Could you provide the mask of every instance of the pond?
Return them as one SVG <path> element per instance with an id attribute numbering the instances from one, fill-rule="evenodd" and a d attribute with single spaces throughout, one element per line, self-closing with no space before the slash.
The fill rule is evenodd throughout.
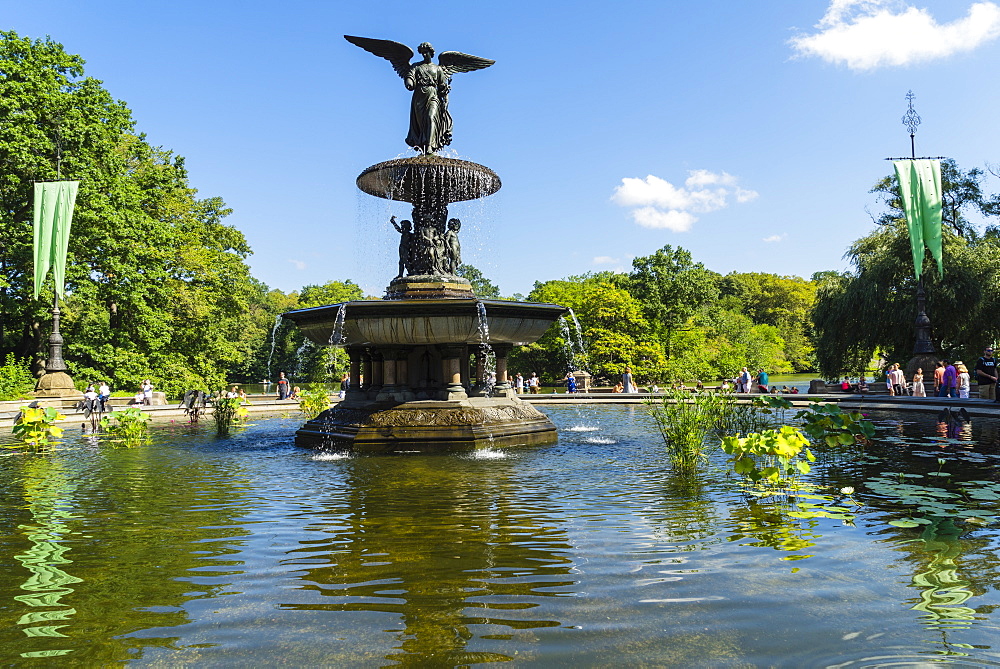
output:
<path id="1" fill-rule="evenodd" d="M 0 579 L 0 659 L 6 665 L 439 666 L 512 663 L 518 666 L 893 666 L 949 662 L 961 666 L 1000 665 L 999 423 L 981 419 L 939 433 L 936 420 L 877 416 L 881 439 L 867 448 L 817 449 L 819 460 L 807 478 L 827 492 L 854 486 L 853 520 L 795 517 L 791 499 L 748 496 L 717 452 L 694 479 L 674 475 L 654 426 L 640 405 L 545 407 L 560 430 L 555 446 L 461 454 L 346 457 L 298 449 L 291 442 L 300 418 L 263 418 L 229 438 L 215 439 L 211 423 L 155 425 L 153 444 L 139 448 L 113 448 L 77 431 L 54 453 L 36 456 L 1 450 Z"/>

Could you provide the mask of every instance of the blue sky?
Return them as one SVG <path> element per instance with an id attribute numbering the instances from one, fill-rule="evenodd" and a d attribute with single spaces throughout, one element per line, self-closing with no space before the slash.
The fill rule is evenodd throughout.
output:
<path id="1" fill-rule="evenodd" d="M 228 221 L 249 237 L 254 274 L 271 286 L 289 291 L 310 283 L 351 278 L 378 296 L 395 273 L 396 236 L 388 216 L 408 217 L 407 208 L 358 193 L 353 180 L 370 164 L 412 153 L 405 145 L 409 94 L 388 63 L 348 43 L 342 34 L 392 39 L 412 46 L 430 40 L 439 51 L 456 50 L 497 60 L 493 68 L 454 76 L 450 107 L 456 126 L 447 154 L 488 165 L 504 180 L 501 192 L 481 203 L 454 206 L 452 213 L 463 219 L 463 256 L 508 293 L 528 293 L 534 282 L 605 269 L 628 270 L 631 260 L 669 244 L 685 248 L 715 272 L 762 271 L 807 277 L 817 270 L 844 269 L 843 253 L 852 241 L 870 231 L 878 204 L 867 190 L 892 168 L 883 158 L 908 154 L 910 140 L 901 122 L 910 88 L 923 123 L 917 133 L 917 155 L 949 155 L 965 169 L 1000 161 L 996 67 L 1000 51 L 1000 5 L 988 1 L 831 0 L 656 2 L 333 2 L 34 0 L 29 3 L 3 0 L 0 26 L 31 37 L 50 36 L 87 60 L 86 71 L 132 108 L 139 129 L 153 142 L 186 157 L 192 184 L 205 196 L 221 196 L 235 211 Z M 1000 192 L 998 180 L 990 177 L 986 188 Z"/>

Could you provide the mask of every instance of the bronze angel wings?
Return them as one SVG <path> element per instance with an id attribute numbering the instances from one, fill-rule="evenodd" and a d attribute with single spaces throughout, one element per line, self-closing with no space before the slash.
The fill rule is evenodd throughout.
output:
<path id="1" fill-rule="evenodd" d="M 404 79 L 412 66 L 411 61 L 415 54 L 408 46 L 394 41 L 345 35 L 345 39 L 355 45 L 377 56 L 384 58 L 390 62 L 396 73 Z M 496 61 L 455 51 L 445 51 L 438 56 L 438 63 L 449 75 L 459 72 L 468 72 L 486 68 L 493 65 Z"/>

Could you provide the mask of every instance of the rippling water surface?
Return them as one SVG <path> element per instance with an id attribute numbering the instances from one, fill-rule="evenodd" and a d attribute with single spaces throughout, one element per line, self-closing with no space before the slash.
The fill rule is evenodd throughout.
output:
<path id="1" fill-rule="evenodd" d="M 17 665 L 447 666 L 510 662 L 519 666 L 887 666 L 1000 664 L 998 507 L 987 486 L 999 480 L 997 423 L 986 421 L 940 433 L 934 419 L 880 420 L 882 439 L 873 448 L 823 452 L 810 479 L 829 491 L 852 485 L 860 511 L 853 525 L 831 519 L 795 519 L 787 500 L 747 496 L 716 453 L 696 478 L 672 474 L 659 437 L 639 406 L 546 408 L 561 431 L 558 445 L 446 455 L 348 456 L 297 449 L 291 441 L 299 419 L 265 418 L 228 439 L 215 439 L 211 426 L 157 425 L 151 446 L 116 449 L 77 431 L 56 452 L 37 456 L 0 449 L 0 613 L 0 661 Z M 914 529 L 888 524 L 913 513 L 867 484 L 886 471 L 922 485 L 959 490 L 980 517 L 973 524 L 947 512 Z"/>

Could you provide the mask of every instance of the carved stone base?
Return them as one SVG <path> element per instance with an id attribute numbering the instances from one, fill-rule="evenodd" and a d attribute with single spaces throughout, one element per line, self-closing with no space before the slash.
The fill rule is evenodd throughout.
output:
<path id="1" fill-rule="evenodd" d="M 378 403 L 342 402 L 304 425 L 296 434 L 296 445 L 325 449 L 385 452 L 401 451 L 470 450 L 495 446 L 508 446 L 553 443 L 557 438 L 556 428 L 545 415 L 529 404 L 518 399 L 506 398 L 478 398 L 449 402 L 429 400 L 398 403 Z"/>
<path id="2" fill-rule="evenodd" d="M 917 368 L 921 368 L 925 380 L 933 380 L 933 375 L 937 361 L 941 359 L 938 354 L 930 353 L 918 353 L 907 363 L 904 369 L 904 373 L 907 380 L 911 380 Z"/>
<path id="3" fill-rule="evenodd" d="M 48 372 L 38 379 L 33 396 L 41 398 L 71 398 L 75 399 L 83 397 L 83 393 L 77 390 L 74 385 L 72 378 L 65 372 Z"/>
<path id="4" fill-rule="evenodd" d="M 391 282 L 386 291 L 386 299 L 394 299 L 474 298 L 475 296 L 470 282 L 466 279 L 455 276 L 420 276 L 398 277 Z"/>

